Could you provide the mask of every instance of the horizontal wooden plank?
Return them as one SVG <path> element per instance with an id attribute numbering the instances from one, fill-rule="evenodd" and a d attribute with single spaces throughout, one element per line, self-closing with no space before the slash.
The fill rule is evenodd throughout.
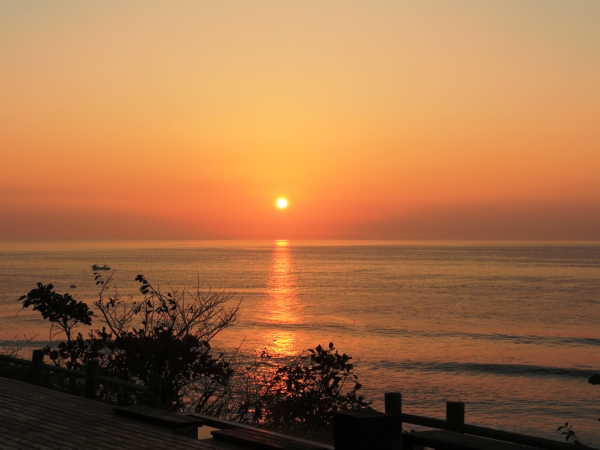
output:
<path id="1" fill-rule="evenodd" d="M 531 436 L 473 425 L 466 424 L 462 427 L 461 431 L 465 433 L 490 439 L 501 441 L 548 450 L 572 450 L 573 444 L 542 438 Z M 445 420 L 438 419 L 403 413 L 401 417 L 402 422 L 405 423 L 446 430 L 447 425 Z"/>
<path id="2" fill-rule="evenodd" d="M 198 427 L 203 425 L 204 421 L 202 420 L 188 415 L 178 414 L 143 405 L 129 405 L 131 406 L 113 407 L 114 412 L 119 415 L 125 416 L 174 428 Z"/>
<path id="3" fill-rule="evenodd" d="M 472 425 L 465 424 L 462 431 L 465 433 L 471 434 L 487 438 L 505 441 L 547 450 L 572 450 L 574 445 L 570 443 L 558 441 L 515 433 Z"/>
<path id="4" fill-rule="evenodd" d="M 287 438 L 283 436 L 263 433 L 259 430 L 246 429 L 240 428 L 228 428 L 230 429 L 218 430 L 212 432 L 214 439 L 221 440 L 243 444 L 251 448 L 267 450 L 324 450 L 325 447 L 315 444 L 310 444 Z"/>
<path id="5" fill-rule="evenodd" d="M 208 426 L 220 429 L 241 428 L 239 429 L 258 430 L 255 426 L 245 424 L 217 418 L 199 413 L 190 413 L 189 415 L 200 419 L 204 421 L 206 426 Z M 279 436 L 291 440 L 308 444 L 318 444 L 313 441 L 272 431 L 260 429 L 260 432 L 267 435 Z M 334 446 L 332 445 L 322 443 L 318 443 L 319 447 L 328 450 L 334 450 Z"/>
<path id="6" fill-rule="evenodd" d="M 499 441 L 480 437 L 442 430 L 428 431 L 407 433 L 403 437 L 405 446 L 410 449 L 409 444 L 434 448 L 440 450 L 531 450 L 536 447 L 533 447 Z"/>

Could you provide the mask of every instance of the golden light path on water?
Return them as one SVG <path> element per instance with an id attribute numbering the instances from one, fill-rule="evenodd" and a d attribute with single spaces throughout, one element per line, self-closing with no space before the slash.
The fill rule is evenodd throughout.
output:
<path id="1" fill-rule="evenodd" d="M 269 352 L 274 356 L 295 356 L 298 352 L 297 345 L 300 337 L 294 326 L 303 322 L 302 310 L 303 306 L 298 297 L 298 283 L 295 275 L 291 251 L 286 241 L 280 240 L 274 248 L 269 276 L 267 284 L 268 288 L 263 307 L 263 312 L 266 316 L 267 322 L 274 325 L 267 336 Z M 291 326 L 286 329 L 286 324 Z"/>

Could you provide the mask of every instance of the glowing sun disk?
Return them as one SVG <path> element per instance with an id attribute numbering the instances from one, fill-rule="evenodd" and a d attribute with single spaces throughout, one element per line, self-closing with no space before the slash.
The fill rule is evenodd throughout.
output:
<path id="1" fill-rule="evenodd" d="M 279 198 L 276 203 L 277 203 L 277 206 L 282 209 L 287 207 L 288 202 L 287 201 L 285 198 Z"/>

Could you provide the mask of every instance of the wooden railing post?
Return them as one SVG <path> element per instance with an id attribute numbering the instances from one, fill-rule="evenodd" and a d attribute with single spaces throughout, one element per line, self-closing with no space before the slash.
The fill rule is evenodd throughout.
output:
<path id="1" fill-rule="evenodd" d="M 401 450 L 402 446 L 402 406 L 401 393 L 397 392 L 392 392 L 390 393 L 385 393 L 385 413 L 391 415 L 393 418 L 393 425 L 392 448 L 394 450 Z"/>
<path id="2" fill-rule="evenodd" d="M 89 399 L 96 399 L 96 389 L 97 385 L 96 380 L 96 376 L 99 370 L 99 362 L 96 360 L 92 360 L 87 362 L 86 368 L 85 379 L 85 397 Z"/>
<path id="3" fill-rule="evenodd" d="M 44 354 L 43 350 L 33 350 L 32 355 L 32 364 L 31 369 L 32 383 L 40 386 L 41 380 L 41 366 L 43 363 L 44 358 Z"/>
<path id="4" fill-rule="evenodd" d="M 446 426 L 447 430 L 462 433 L 464 429 L 465 419 L 465 404 L 461 402 L 447 402 L 446 411 Z"/>
<path id="5" fill-rule="evenodd" d="M 345 410 L 335 412 L 333 418 L 334 444 L 335 450 L 353 450 L 392 449 L 393 416 L 372 410 L 362 409 L 357 410 Z"/>
<path id="6" fill-rule="evenodd" d="M 150 396 L 149 401 L 151 407 L 155 407 L 157 408 L 161 407 L 161 401 L 162 403 L 161 395 L 161 391 L 162 379 L 161 375 L 157 374 L 150 375 L 148 389 Z"/>

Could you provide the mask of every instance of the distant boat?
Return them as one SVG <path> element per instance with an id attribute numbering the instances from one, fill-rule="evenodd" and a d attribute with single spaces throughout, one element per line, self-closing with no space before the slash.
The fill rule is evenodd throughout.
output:
<path id="1" fill-rule="evenodd" d="M 92 270 L 110 270 L 110 267 L 105 264 L 101 266 L 97 264 L 93 264 L 95 265 L 92 265 Z"/>
<path id="2" fill-rule="evenodd" d="M 76 285 L 72 284 L 71 283 L 70 288 L 76 288 Z"/>

